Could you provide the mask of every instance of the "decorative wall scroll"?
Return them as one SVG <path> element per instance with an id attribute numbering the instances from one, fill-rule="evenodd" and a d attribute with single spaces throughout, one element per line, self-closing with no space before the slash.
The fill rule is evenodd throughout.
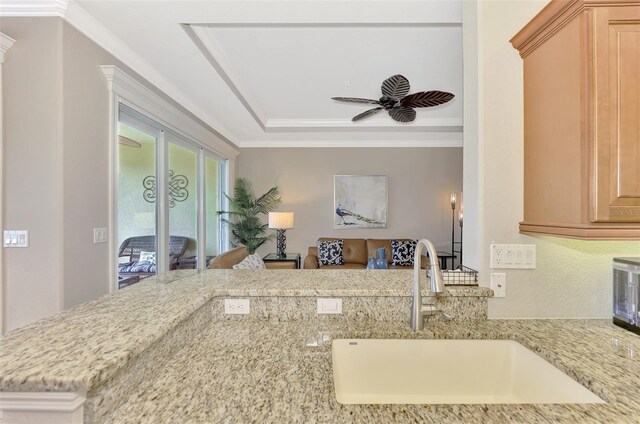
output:
<path id="1" fill-rule="evenodd" d="M 175 202 L 183 202 L 188 199 L 189 193 L 187 189 L 188 183 L 187 177 L 183 175 L 174 175 L 174 170 L 169 170 L 169 207 L 172 208 L 175 206 Z M 155 175 L 149 175 L 143 179 L 143 186 L 145 189 L 143 193 L 143 197 L 145 201 L 152 203 L 156 201 L 156 191 L 157 183 Z"/>

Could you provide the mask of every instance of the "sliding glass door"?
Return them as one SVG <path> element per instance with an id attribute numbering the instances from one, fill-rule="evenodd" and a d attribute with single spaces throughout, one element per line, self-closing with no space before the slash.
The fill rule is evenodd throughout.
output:
<path id="1" fill-rule="evenodd" d="M 206 235 L 205 239 L 206 243 L 205 247 L 206 267 L 211 259 L 219 253 L 226 250 L 226 239 L 221 221 L 216 212 L 220 210 L 226 209 L 226 200 L 223 194 L 226 190 L 227 184 L 225 161 L 221 158 L 216 156 L 210 152 L 205 152 L 204 156 L 205 180 L 205 200 L 206 204 L 204 216 L 204 224 Z"/>
<path id="2" fill-rule="evenodd" d="M 226 189 L 226 160 L 192 140 L 125 105 L 120 104 L 118 129 L 119 141 L 117 152 L 117 200 L 118 274 L 117 287 L 122 288 L 159 273 L 177 269 L 193 268 L 204 269 L 211 258 L 219 253 L 225 244 L 217 211 L 223 204 L 222 194 Z"/>
<path id="3" fill-rule="evenodd" d="M 143 279 L 156 274 L 157 266 L 154 254 L 157 250 L 157 209 L 156 205 L 157 187 L 156 181 L 158 146 L 162 144 L 163 132 L 159 128 L 142 121 L 133 110 L 126 113 L 120 113 L 118 128 L 117 228 L 118 240 L 118 288 L 123 288 L 136 283 Z"/>
<path id="4" fill-rule="evenodd" d="M 198 244 L 198 159 L 199 148 L 179 139 L 175 135 L 169 134 L 168 153 L 168 179 L 167 183 L 168 197 L 169 226 L 170 244 L 169 255 L 170 267 L 174 269 L 181 268 L 197 268 Z M 181 246 L 174 240 L 178 237 L 186 237 L 188 241 L 185 252 L 180 253 Z M 173 238 L 175 247 L 171 242 Z"/>

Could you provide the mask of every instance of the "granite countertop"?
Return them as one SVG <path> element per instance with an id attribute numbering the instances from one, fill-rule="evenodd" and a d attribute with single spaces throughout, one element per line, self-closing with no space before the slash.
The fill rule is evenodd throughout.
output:
<path id="1" fill-rule="evenodd" d="M 88 391 L 106 381 L 143 351 L 165 335 L 215 296 L 411 296 L 412 270 L 266 270 L 262 271 L 242 270 L 178 270 L 142 282 L 38 321 L 9 333 L 0 342 L 0 391 Z M 491 296 L 491 290 L 484 288 L 452 288 L 447 296 Z"/>
<path id="2" fill-rule="evenodd" d="M 640 348 L 640 338 L 603 320 L 492 320 L 471 324 L 427 324 L 425 330 L 417 333 L 409 331 L 406 323 L 377 323 L 373 326 L 362 322 L 323 323 L 314 328 L 302 322 L 228 321 L 213 321 L 205 333 L 181 350 L 156 378 L 141 385 L 133 396 L 105 421 L 110 424 L 141 423 L 287 422 L 294 423 L 415 423 L 536 423 L 540 422 L 591 423 L 637 423 L 640 415 L 640 392 L 636 383 L 640 378 L 640 363 L 637 355 Z M 513 339 L 530 348 L 604 399 L 607 404 L 425 405 L 341 405 L 335 399 L 332 376 L 330 342 L 323 342 L 323 335 L 333 338 L 448 338 Z"/>
<path id="3" fill-rule="evenodd" d="M 639 360 L 640 338 L 603 320 L 495 320 L 467 322 L 428 321 L 423 331 L 413 333 L 406 322 L 354 320 L 304 320 L 288 321 L 221 318 L 207 322 L 204 330 L 169 357 L 169 362 L 134 389 L 124 402 L 103 418 L 110 423 L 311 422 L 427 422 L 523 422 L 637 422 L 640 411 L 640 364 Z M 87 391 L 103 385 L 171 331 L 191 317 L 216 296 L 336 296 L 411 296 L 411 270 L 378 271 L 318 270 L 271 270 L 267 271 L 183 270 L 145 281 L 13 331 L 0 342 L 0 391 Z M 514 339 L 533 350 L 604 399 L 608 404 L 568 405 L 340 405 L 334 398 L 330 346 L 323 337 L 336 338 L 447 338 Z M 485 288 L 450 288 L 448 296 L 488 297 L 492 291 Z"/>

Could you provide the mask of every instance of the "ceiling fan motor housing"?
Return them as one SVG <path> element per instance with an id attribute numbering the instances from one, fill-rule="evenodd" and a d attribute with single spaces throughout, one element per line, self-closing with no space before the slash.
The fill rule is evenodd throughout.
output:
<path id="1" fill-rule="evenodd" d="M 387 96 L 383 96 L 379 98 L 379 100 L 380 104 L 384 107 L 385 111 L 391 109 L 397 105 L 399 100 L 391 98 Z"/>

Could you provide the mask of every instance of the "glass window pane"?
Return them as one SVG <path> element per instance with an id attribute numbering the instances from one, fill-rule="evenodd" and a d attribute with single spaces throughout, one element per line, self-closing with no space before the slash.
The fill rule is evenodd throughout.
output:
<path id="1" fill-rule="evenodd" d="M 118 287 L 122 288 L 135 283 L 144 278 L 154 275 L 156 271 L 155 262 L 147 261 L 143 263 L 139 261 L 141 252 L 156 252 L 156 247 L 156 158 L 157 138 L 151 135 L 121 122 L 118 127 L 119 140 L 118 147 L 118 219 L 118 244 L 123 251 L 118 256 Z"/>
<path id="2" fill-rule="evenodd" d="M 197 153 L 173 143 L 168 144 L 168 161 L 169 165 L 168 188 L 169 220 L 169 269 L 186 268 L 196 268 L 197 242 L 197 199 L 198 195 L 197 186 Z M 187 249 L 183 254 L 181 250 L 181 241 L 187 238 Z"/>
<path id="3" fill-rule="evenodd" d="M 218 255 L 219 237 L 219 218 L 216 213 L 220 208 L 220 198 L 221 194 L 219 189 L 220 183 L 219 179 L 220 169 L 220 165 L 218 161 L 207 156 L 206 161 L 206 174 L 205 178 L 206 184 L 206 253 L 207 257 Z"/>

